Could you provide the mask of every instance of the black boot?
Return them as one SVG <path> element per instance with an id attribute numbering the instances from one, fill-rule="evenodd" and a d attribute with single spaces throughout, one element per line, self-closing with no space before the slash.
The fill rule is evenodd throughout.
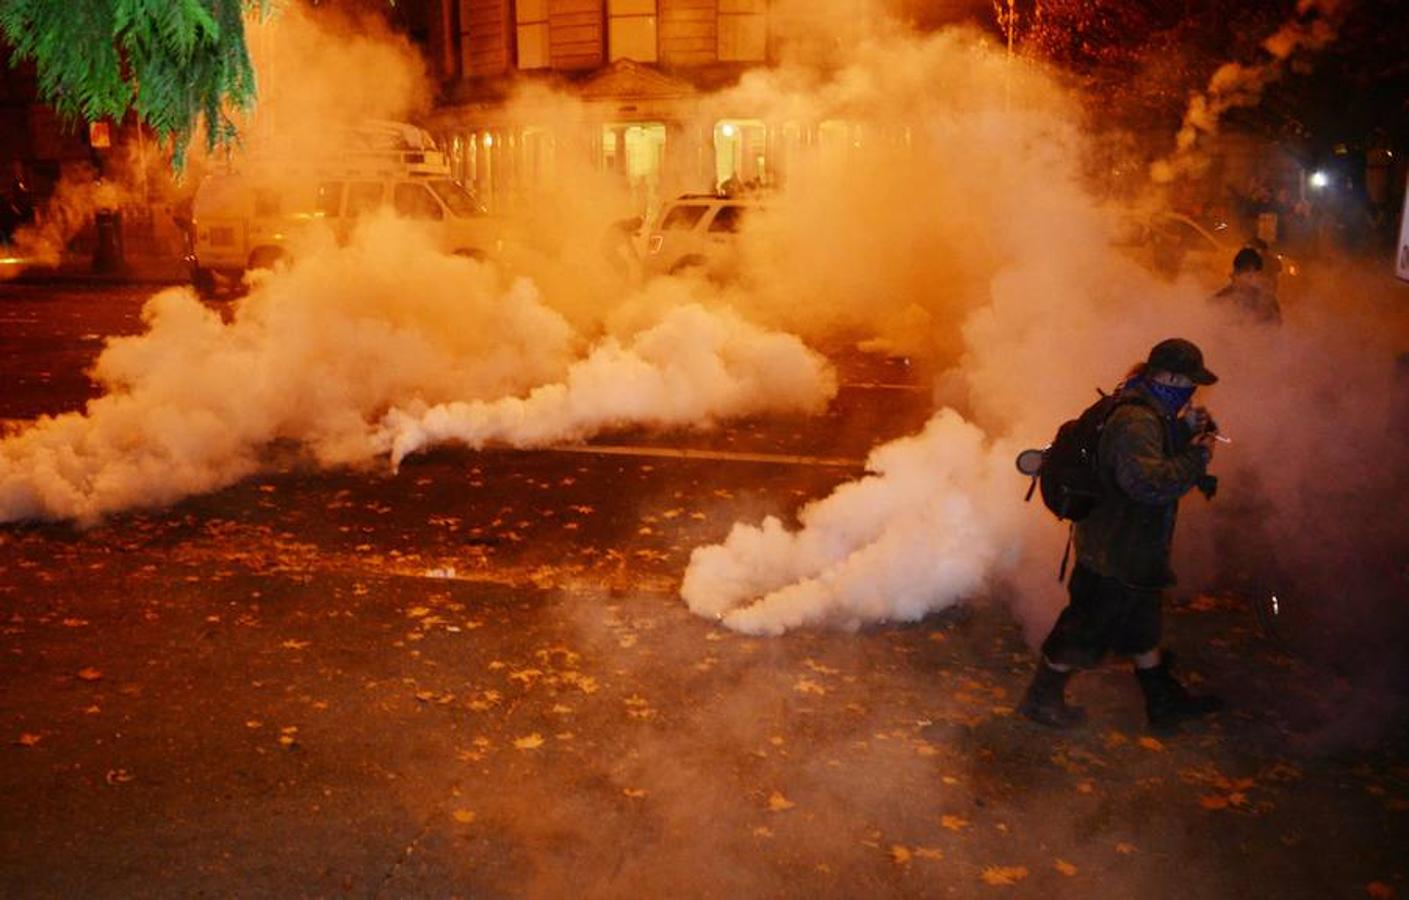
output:
<path id="1" fill-rule="evenodd" d="M 1172 660 L 1167 655 L 1160 664 L 1151 668 L 1136 668 L 1135 672 L 1146 701 L 1147 718 L 1153 731 L 1175 732 L 1181 722 L 1199 718 L 1221 710 L 1224 704 L 1220 697 L 1192 695 L 1172 676 L 1170 669 Z"/>
<path id="2" fill-rule="evenodd" d="M 1066 703 L 1064 695 L 1065 686 L 1073 672 L 1053 670 L 1044 660 L 1039 660 L 1036 672 L 1019 706 L 1019 712 L 1028 719 L 1050 727 L 1059 728 L 1070 728 L 1086 721 L 1086 712 L 1079 707 L 1070 706 Z"/>

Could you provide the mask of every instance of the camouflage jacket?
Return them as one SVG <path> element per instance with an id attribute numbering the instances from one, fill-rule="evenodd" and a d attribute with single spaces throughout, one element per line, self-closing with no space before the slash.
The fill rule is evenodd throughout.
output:
<path id="1" fill-rule="evenodd" d="M 1194 487 L 1207 468 L 1207 452 L 1191 445 L 1188 427 L 1159 413 L 1158 402 L 1137 383 L 1121 390 L 1132 401 L 1118 406 L 1104 425 L 1098 447 L 1099 468 L 1107 492 L 1104 499 L 1089 516 L 1076 524 L 1074 538 L 1078 561 L 1097 573 L 1139 588 L 1158 589 L 1175 583 L 1169 560 L 1179 498 Z"/>

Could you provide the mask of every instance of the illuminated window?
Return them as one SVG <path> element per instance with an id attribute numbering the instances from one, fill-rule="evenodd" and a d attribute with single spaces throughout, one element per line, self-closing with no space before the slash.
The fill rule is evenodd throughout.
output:
<path id="1" fill-rule="evenodd" d="M 662 163 L 667 133 L 664 123 L 653 122 L 649 123 L 627 123 L 606 125 L 603 129 L 603 168 L 618 172 L 624 176 L 631 194 L 633 207 L 651 216 L 659 207 Z"/>
<path id="2" fill-rule="evenodd" d="M 766 163 L 766 130 L 762 122 L 757 120 L 721 120 L 715 125 L 714 134 L 716 184 L 719 189 L 730 192 L 767 183 L 769 175 Z"/>
<path id="3" fill-rule="evenodd" d="M 718 13 L 718 56 L 721 61 L 761 61 L 766 58 L 767 42 L 766 13 L 766 0 L 719 0 Z"/>
<path id="4" fill-rule="evenodd" d="M 515 5 L 516 13 L 517 43 L 517 62 L 520 69 L 548 68 L 550 62 L 549 45 L 548 0 L 517 0 Z"/>
<path id="5" fill-rule="evenodd" d="M 642 62 L 655 62 L 658 58 L 656 0 L 608 0 L 609 28 L 608 32 L 609 62 L 624 58 Z"/>

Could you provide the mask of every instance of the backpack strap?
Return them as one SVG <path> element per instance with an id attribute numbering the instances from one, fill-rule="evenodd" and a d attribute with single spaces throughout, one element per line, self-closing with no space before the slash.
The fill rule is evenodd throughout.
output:
<path id="1" fill-rule="evenodd" d="M 1058 579 L 1059 583 L 1064 582 L 1073 544 L 1074 536 L 1074 522 L 1069 525 L 1068 536 L 1061 563 L 1059 570 Z"/>

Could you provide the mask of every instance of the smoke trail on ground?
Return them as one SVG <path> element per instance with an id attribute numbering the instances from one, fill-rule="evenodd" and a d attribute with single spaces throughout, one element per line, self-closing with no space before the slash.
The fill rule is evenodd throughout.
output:
<path id="1" fill-rule="evenodd" d="M 947 409 L 935 416 L 921 433 L 876 448 L 867 460 L 868 477 L 842 486 L 827 498 L 805 507 L 797 514 L 802 530 L 790 533 L 776 517 L 767 517 L 760 527 L 737 523 L 723 544 L 695 550 L 682 587 L 682 596 L 696 613 L 721 619 L 728 627 L 753 634 L 777 634 L 794 627 L 824 625 L 847 627 L 890 619 L 912 621 L 978 592 L 996 574 L 1017 560 L 1015 517 L 1023 511 L 1005 499 L 1012 481 L 1004 452 L 991 447 L 984 433 Z"/>
<path id="2" fill-rule="evenodd" d="M 51 517 L 89 522 L 115 510 L 163 504 L 231 483 L 259 469 L 263 450 L 276 441 L 296 443 L 321 465 L 358 463 L 386 451 L 383 417 L 392 409 L 433 409 L 456 400 L 493 412 L 489 439 L 537 446 L 560 437 L 580 438 L 611 424 L 684 423 L 756 410 L 817 409 L 831 395 L 832 379 L 824 363 L 794 338 L 763 332 L 730 315 L 686 305 L 639 333 L 611 339 L 576 364 L 582 340 L 526 279 L 504 284 L 491 266 L 443 254 L 397 220 L 378 217 L 361 226 L 348 246 L 305 250 L 290 270 L 271 275 L 255 286 L 228 324 L 183 288 L 162 292 L 145 307 L 146 334 L 111 340 L 92 373 L 106 391 L 83 412 L 47 418 L 0 443 L 0 521 Z M 534 416 L 512 429 L 512 409 Z"/>
<path id="3" fill-rule="evenodd" d="M 758 329 L 728 311 L 716 313 L 694 304 L 671 309 L 660 323 L 635 335 L 627 345 L 609 336 L 571 368 L 563 382 L 538 386 L 525 397 L 443 404 L 418 413 L 393 408 L 384 419 L 381 441 L 389 445 L 393 467 L 420 448 L 455 441 L 478 449 L 493 441 L 519 447 L 539 447 L 556 442 L 582 439 L 608 428 L 635 424 L 656 427 L 707 426 L 724 417 L 776 412 L 821 412 L 835 392 L 835 377 L 826 360 L 792 336 Z"/>

